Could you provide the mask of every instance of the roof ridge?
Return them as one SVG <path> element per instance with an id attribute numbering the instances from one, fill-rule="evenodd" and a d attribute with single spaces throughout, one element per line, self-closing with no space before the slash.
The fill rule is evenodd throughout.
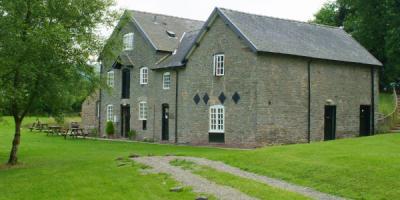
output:
<path id="1" fill-rule="evenodd" d="M 282 18 L 269 16 L 260 14 L 256 14 L 247 12 L 241 11 L 230 9 L 225 8 L 221 7 L 217 7 L 218 9 L 231 11 L 241 13 L 243 14 L 256 16 L 269 18 L 279 20 L 291 22 L 304 24 L 318 26 L 328 28 L 334 29 L 338 29 L 343 30 L 339 27 L 338 27 L 327 25 L 314 23 L 301 21 L 289 19 Z"/>
<path id="2" fill-rule="evenodd" d="M 175 18 L 184 20 L 188 20 L 192 21 L 203 22 L 204 24 L 204 21 L 193 19 L 181 17 L 175 16 L 164 14 L 157 13 L 144 11 L 136 10 L 129 9 L 125 9 L 125 10 L 133 12 L 138 12 L 148 14 L 157 15 L 162 16 Z"/>

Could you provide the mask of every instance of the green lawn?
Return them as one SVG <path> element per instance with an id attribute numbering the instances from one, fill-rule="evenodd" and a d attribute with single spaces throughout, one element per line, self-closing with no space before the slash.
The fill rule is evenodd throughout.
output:
<path id="1" fill-rule="evenodd" d="M 395 104 L 396 103 L 395 101 L 392 93 L 380 93 L 379 96 L 379 112 L 385 115 L 387 115 L 394 111 Z"/>
<path id="2" fill-rule="evenodd" d="M 75 140 L 71 139 L 65 140 L 61 137 L 53 136 L 46 136 L 42 133 L 31 133 L 24 129 L 23 131 L 20 152 L 20 160 L 22 164 L 15 168 L 10 169 L 4 166 L 0 166 L 0 199 L 130 199 L 194 199 L 195 195 L 188 189 L 180 193 L 172 193 L 167 190 L 178 184 L 165 175 L 141 175 L 139 165 L 130 163 L 118 168 L 119 161 L 114 160 L 119 157 L 126 157 L 133 153 L 144 155 L 161 155 L 170 154 L 205 157 L 214 160 L 218 160 L 249 171 L 285 180 L 294 183 L 315 188 L 320 191 L 355 199 L 397 199 L 400 195 L 400 135 L 383 135 L 372 137 L 341 140 L 330 142 L 270 147 L 253 150 L 226 150 L 210 148 L 134 143 L 96 141 L 79 139 Z M 13 126 L 10 118 L 6 118 L 7 124 L 0 124 L 0 163 L 6 163 L 12 139 Z M 29 125 L 35 119 L 31 118 L 24 122 Z"/>

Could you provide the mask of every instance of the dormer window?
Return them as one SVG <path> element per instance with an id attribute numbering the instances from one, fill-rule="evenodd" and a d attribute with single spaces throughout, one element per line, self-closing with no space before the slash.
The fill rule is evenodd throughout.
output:
<path id="1" fill-rule="evenodd" d="M 166 32 L 169 37 L 172 38 L 176 38 L 176 33 L 172 31 L 167 30 Z"/>
<path id="2" fill-rule="evenodd" d="M 129 34 L 125 34 L 123 37 L 123 44 L 124 50 L 133 50 L 134 44 L 134 33 L 127 33 Z"/>
<path id="3" fill-rule="evenodd" d="M 213 67 L 213 71 L 215 76 L 223 76 L 224 74 L 224 63 L 225 59 L 224 58 L 224 54 L 215 54 L 214 57 L 213 65 L 214 65 Z"/>

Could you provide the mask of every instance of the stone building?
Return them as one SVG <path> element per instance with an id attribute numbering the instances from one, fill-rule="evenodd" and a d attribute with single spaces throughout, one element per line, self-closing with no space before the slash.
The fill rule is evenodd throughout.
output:
<path id="1" fill-rule="evenodd" d="M 114 52 L 109 54 L 104 51 L 100 58 L 102 64 L 101 73 L 107 80 L 110 89 L 100 91 L 99 121 L 100 133 L 104 134 L 105 125 L 108 120 L 114 122 L 118 135 L 125 138 L 127 131 L 134 129 L 138 132 L 138 139 L 148 139 L 161 142 L 197 144 L 223 144 L 233 146 L 258 146 L 266 144 L 286 143 L 298 143 L 373 134 L 375 130 L 378 100 L 378 71 L 381 63 L 343 30 L 338 28 L 261 16 L 220 8 L 216 8 L 206 22 L 136 11 L 126 11 L 122 19 L 128 19 L 116 27 L 106 46 Z M 117 46 L 117 42 L 122 42 L 122 47 Z"/>
<path id="2" fill-rule="evenodd" d="M 81 112 L 82 122 L 81 122 L 84 129 L 89 130 L 90 133 L 94 129 L 98 129 L 99 121 L 99 111 L 100 107 L 99 96 L 99 91 L 95 91 L 92 95 L 88 96 L 82 104 Z"/>

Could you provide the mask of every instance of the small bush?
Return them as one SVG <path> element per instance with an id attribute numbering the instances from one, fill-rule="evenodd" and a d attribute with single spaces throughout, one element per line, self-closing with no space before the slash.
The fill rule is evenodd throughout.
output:
<path id="1" fill-rule="evenodd" d="M 115 131 L 114 129 L 114 125 L 113 122 L 109 121 L 108 121 L 106 125 L 106 133 L 109 137 L 110 136 L 114 135 Z"/>
<path id="2" fill-rule="evenodd" d="M 131 139 L 135 139 L 137 134 L 136 130 L 130 130 L 127 134 L 130 140 Z"/>

